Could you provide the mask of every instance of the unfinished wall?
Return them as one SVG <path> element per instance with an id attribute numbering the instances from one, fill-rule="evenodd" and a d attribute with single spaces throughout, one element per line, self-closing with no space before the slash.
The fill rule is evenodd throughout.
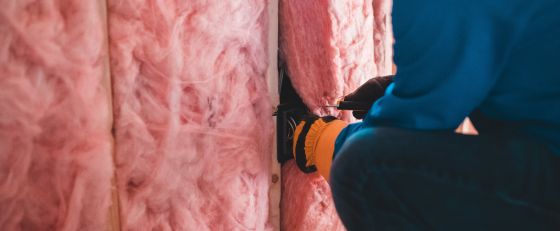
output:
<path id="1" fill-rule="evenodd" d="M 124 230 L 265 230 L 273 228 L 268 220 L 271 154 L 273 132 L 272 107 L 268 95 L 266 75 L 269 66 L 268 35 L 268 1 L 261 0 L 205 1 L 201 0 L 183 1 L 145 1 L 109 0 L 109 8 L 111 63 L 115 102 L 116 160 L 122 224 Z"/>
<path id="2" fill-rule="evenodd" d="M 2 230 L 105 230 L 110 202 L 110 181 L 112 174 L 111 149 L 111 117 L 108 79 L 106 61 L 108 57 L 106 41 L 104 5 L 102 1 L 36 0 L 0 0 L 0 195 L 0 226 Z"/>
<path id="3" fill-rule="evenodd" d="M 109 0 L 105 1 L 32 0 L 0 0 L 0 149 L 0 224 L 3 230 L 103 230 L 108 227 L 109 207 L 113 202 L 113 211 L 121 210 L 112 229 L 135 230 L 273 230 L 274 223 L 268 212 L 276 206 L 269 196 L 274 184 L 270 166 L 274 132 L 272 109 L 274 102 L 272 74 L 276 46 L 270 47 L 274 0 L 190 1 L 168 0 L 156 1 Z M 321 115 L 334 114 L 350 120 L 349 115 L 321 109 L 320 106 L 347 93 L 372 76 L 385 74 L 390 60 L 390 32 L 387 13 L 370 0 L 331 1 L 326 0 L 310 1 L 285 0 L 280 12 L 285 18 L 280 22 L 284 31 L 282 50 L 288 57 L 289 70 L 298 91 L 312 110 Z M 316 174 L 304 175 L 290 163 L 283 170 L 283 226 L 289 230 L 343 230 L 334 208 L 327 183 Z M 111 202 L 111 178 L 116 167 L 118 199 Z M 114 112 L 115 167 L 112 162 L 111 116 Z M 110 36 L 110 56 L 106 43 Z"/>
<path id="4" fill-rule="evenodd" d="M 67 1 L 63 0 L 27 1 L 0 1 L 0 121 L 0 227 L 4 230 L 181 230 L 272 230 L 278 213 L 269 204 L 272 184 L 271 170 L 274 130 L 271 101 L 276 94 L 267 89 L 275 84 L 271 80 L 276 61 L 275 33 L 271 32 L 270 12 L 275 14 L 274 1 L 142 1 L 110 0 L 107 7 L 104 1 Z M 111 201 L 111 178 L 113 174 L 111 125 L 113 111 L 115 118 L 117 184 L 120 199 Z M 122 212 L 112 218 L 113 225 L 108 225 L 109 211 Z M 113 84 L 114 102 L 111 98 L 111 80 Z M 110 35 L 110 58 L 107 44 Z M 109 9 L 109 23 L 105 13 Z"/>
<path id="5" fill-rule="evenodd" d="M 350 0 L 346 1 L 324 0 L 313 1 L 281 0 L 280 9 L 280 40 L 282 56 L 286 63 L 294 87 L 308 107 L 318 115 L 334 115 L 349 121 L 353 120 L 349 112 L 321 109 L 321 105 L 334 104 L 336 99 L 349 93 L 371 77 L 392 74 L 392 38 L 390 24 L 390 14 L 391 2 L 387 0 Z M 285 165 L 282 170 L 283 175 L 282 214 L 281 226 L 285 230 L 344 230 L 335 211 L 329 186 L 325 180 L 316 173 L 305 175 L 291 162 Z"/>

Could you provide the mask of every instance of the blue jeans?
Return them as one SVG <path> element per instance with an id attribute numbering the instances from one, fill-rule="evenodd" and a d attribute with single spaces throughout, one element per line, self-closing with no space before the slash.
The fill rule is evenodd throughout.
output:
<path id="1" fill-rule="evenodd" d="M 342 146 L 335 158 L 332 169 L 330 182 L 337 211 L 348 230 L 551 230 L 560 230 L 560 157 L 550 152 L 544 145 L 519 135 L 509 134 L 494 134 L 475 136 L 460 135 L 449 132 L 427 132 L 382 127 L 363 129 L 349 137 Z"/>

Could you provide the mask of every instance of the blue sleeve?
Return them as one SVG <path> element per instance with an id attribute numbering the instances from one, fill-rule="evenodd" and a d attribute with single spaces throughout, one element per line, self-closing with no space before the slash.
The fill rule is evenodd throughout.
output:
<path id="1" fill-rule="evenodd" d="M 393 8 L 393 24 L 395 40 L 394 53 L 398 70 L 393 83 L 387 90 L 385 96 L 379 99 L 364 120 L 364 126 L 392 126 L 416 129 L 455 129 L 463 119 L 485 99 L 501 74 L 501 70 L 511 46 L 512 26 L 501 18 L 509 12 L 500 8 L 500 4 L 491 5 L 482 1 L 448 0 L 425 1 L 395 0 Z"/>
<path id="2" fill-rule="evenodd" d="M 337 137 L 335 141 L 335 147 L 333 155 L 333 158 L 335 158 L 338 152 L 348 137 L 361 129 L 363 124 L 362 122 L 356 122 L 358 123 L 354 123 L 350 124 L 341 131 Z"/>

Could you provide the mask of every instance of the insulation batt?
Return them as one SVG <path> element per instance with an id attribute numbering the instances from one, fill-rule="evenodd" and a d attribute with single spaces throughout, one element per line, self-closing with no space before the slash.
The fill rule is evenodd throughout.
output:
<path id="1" fill-rule="evenodd" d="M 373 5 L 374 13 L 374 43 L 375 51 L 374 49 L 375 64 L 377 68 L 376 76 L 385 76 L 393 74 L 393 46 L 394 40 L 392 30 L 391 18 L 392 0 L 373 0 L 374 6 Z"/>
<path id="2" fill-rule="evenodd" d="M 310 110 L 319 115 L 335 115 L 351 123 L 352 119 L 350 111 L 341 113 L 333 110 L 327 110 L 321 105 L 334 104 L 337 99 L 351 92 L 371 77 L 392 74 L 392 37 L 390 25 L 391 0 L 348 0 L 344 1 L 326 0 L 309 1 L 291 0 L 280 0 L 280 33 L 281 51 L 294 87 Z M 282 168 L 283 191 L 281 205 L 282 216 L 281 225 L 284 230 L 345 230 L 336 213 L 328 183 L 318 174 L 306 175 L 299 171 L 291 161 Z"/>
<path id="3" fill-rule="evenodd" d="M 271 104 L 268 97 L 266 75 L 268 55 L 267 51 L 268 1 L 262 0 L 193 0 L 189 1 L 171 0 L 153 1 L 109 0 L 111 67 L 114 91 L 117 173 L 122 224 L 125 230 L 269 230 L 273 227 L 268 220 L 271 152 L 274 129 Z"/>
<path id="4" fill-rule="evenodd" d="M 102 4 L 98 1 L 40 0 L 0 0 L 0 70 L 0 149 L 0 226 L 2 230 L 102 230 L 106 228 L 109 208 L 112 171 L 111 144 L 111 118 L 108 79 L 106 65 L 107 53 L 105 25 Z"/>
<path id="5" fill-rule="evenodd" d="M 288 67 L 288 71 L 296 90 L 308 107 L 317 114 L 323 115 L 336 113 L 332 111 L 328 111 L 320 106 L 334 104 L 336 100 L 377 74 L 374 58 L 373 28 L 374 18 L 372 0 L 350 0 L 346 1 L 324 0 L 311 1 L 283 0 L 280 3 L 280 15 L 281 51 Z"/>
<path id="6" fill-rule="evenodd" d="M 315 231 L 328 231 L 345 230 L 334 208 L 334 204 L 329 186 L 322 177 L 316 174 L 306 174 L 299 170 L 299 169 L 294 161 L 290 161 L 285 164 L 282 169 L 282 186 L 283 200 L 281 204 L 282 218 L 282 230 L 291 231 Z"/>

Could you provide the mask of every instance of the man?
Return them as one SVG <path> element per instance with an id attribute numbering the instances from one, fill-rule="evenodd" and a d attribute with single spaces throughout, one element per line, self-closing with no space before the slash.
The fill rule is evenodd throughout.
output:
<path id="1" fill-rule="evenodd" d="M 395 62 L 399 68 L 396 76 L 370 80 L 344 100 L 375 102 L 362 122 L 348 125 L 334 118 L 307 118 L 298 125 L 293 143 L 295 160 L 304 171 L 316 169 L 330 181 L 337 210 L 345 226 L 350 230 L 560 230 L 560 0 L 525 1 L 521 0 L 436 0 L 428 1 L 394 0 L 393 15 Z M 471 136 L 455 134 L 454 130 L 468 115 L 481 135 Z"/>

